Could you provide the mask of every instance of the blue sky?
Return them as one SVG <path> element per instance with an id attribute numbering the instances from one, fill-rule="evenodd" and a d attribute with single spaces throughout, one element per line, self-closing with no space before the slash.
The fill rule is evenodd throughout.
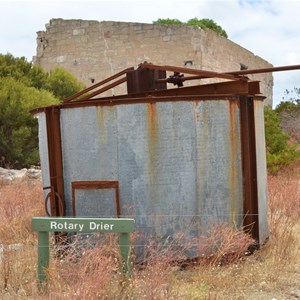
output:
<path id="1" fill-rule="evenodd" d="M 28 1 L 0 0 L 0 53 L 5 54 L 9 52 L 15 56 L 24 56 L 30 61 L 35 54 L 36 44 L 36 31 L 45 30 L 45 24 L 52 18 L 122 21 L 151 23 L 159 18 L 175 18 L 185 21 L 194 17 L 212 19 L 224 28 L 229 35 L 229 39 L 268 61 L 275 66 L 300 64 L 300 0 L 171 0 L 138 0 L 132 1 L 124 0 L 64 1 L 55 0 L 49 1 Z M 295 86 L 300 88 L 300 71 L 293 71 L 274 73 L 274 105 L 278 104 L 283 98 L 285 89 L 291 90 Z"/>

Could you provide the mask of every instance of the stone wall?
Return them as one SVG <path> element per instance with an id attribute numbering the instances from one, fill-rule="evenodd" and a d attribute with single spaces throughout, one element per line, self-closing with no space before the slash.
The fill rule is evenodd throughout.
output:
<path id="1" fill-rule="evenodd" d="M 231 41 L 210 30 L 203 30 L 196 26 L 129 23 L 120 22 L 52 19 L 46 26 L 46 31 L 38 31 L 37 36 L 37 51 L 34 62 L 47 70 L 60 66 L 68 70 L 89 86 L 110 76 L 128 67 L 137 67 L 140 63 L 145 61 L 160 65 L 187 66 L 191 68 L 223 72 L 240 70 L 241 63 L 252 69 L 272 67 L 271 64 Z M 266 74 L 250 75 L 251 80 L 261 80 L 261 93 L 267 97 L 266 103 L 271 105 L 272 101 L 273 78 L 271 72 Z M 125 84 L 103 95 L 126 93 Z M 187 84 L 198 84 L 206 81 L 197 82 L 193 81 Z"/>

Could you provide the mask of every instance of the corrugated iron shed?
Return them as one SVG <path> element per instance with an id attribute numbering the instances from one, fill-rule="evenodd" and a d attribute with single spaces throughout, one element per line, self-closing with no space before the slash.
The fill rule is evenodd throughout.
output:
<path id="1" fill-rule="evenodd" d="M 60 105 L 38 109 L 33 112 L 39 116 L 39 130 L 41 161 L 44 187 L 50 190 L 47 197 L 50 201 L 47 212 L 53 216 L 131 216 L 135 218 L 138 231 L 163 238 L 174 236 L 183 231 L 186 241 L 208 231 L 214 224 L 225 222 L 246 228 L 259 243 L 263 243 L 269 236 L 267 220 L 267 181 L 265 147 L 263 104 L 264 97 L 260 95 L 259 82 L 249 80 L 246 75 L 255 73 L 299 69 L 299 66 L 222 73 L 142 63 L 136 70 L 129 68 L 66 99 Z M 126 82 L 129 94 L 110 97 L 99 97 L 104 91 Z M 185 80 L 202 80 L 207 78 L 217 78 L 216 83 L 182 87 Z M 172 83 L 180 88 L 166 89 L 167 83 Z M 167 72 L 174 73 L 167 78 Z"/>

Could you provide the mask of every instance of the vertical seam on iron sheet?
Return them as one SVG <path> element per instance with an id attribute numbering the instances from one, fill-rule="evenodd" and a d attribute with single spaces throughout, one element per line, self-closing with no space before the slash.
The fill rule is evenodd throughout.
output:
<path id="1" fill-rule="evenodd" d="M 198 174 L 198 150 L 197 143 L 198 139 L 197 132 L 197 126 L 196 107 L 197 109 L 199 105 L 199 101 L 193 101 L 193 116 L 194 128 L 195 146 L 195 162 L 196 160 L 195 166 L 195 170 L 196 174 L 195 178 L 196 178 L 195 182 L 196 186 L 196 203 L 197 213 L 200 217 L 200 208 L 199 204 L 200 200 L 199 199 L 200 195 L 199 190 L 199 179 L 200 181 Z M 195 105 L 196 103 L 197 107 Z"/>
<path id="2" fill-rule="evenodd" d="M 117 205 L 117 194 L 116 197 L 116 211 L 119 218 L 120 217 L 122 216 L 121 207 L 120 197 L 121 193 L 120 191 L 119 174 L 120 173 L 119 166 L 120 168 L 119 159 L 119 142 L 118 125 L 118 106 L 114 106 L 115 108 L 116 126 L 116 136 L 117 146 L 116 163 L 116 180 L 118 183 L 118 195 L 119 209 L 119 213 L 117 210 L 118 210 Z"/>

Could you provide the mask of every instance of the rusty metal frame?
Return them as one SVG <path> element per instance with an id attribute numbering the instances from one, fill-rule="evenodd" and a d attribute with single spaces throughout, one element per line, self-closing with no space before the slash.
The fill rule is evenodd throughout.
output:
<path id="1" fill-rule="evenodd" d="M 50 206 L 51 216 L 64 216 L 65 212 L 64 190 L 63 175 L 62 149 L 61 142 L 60 119 L 60 108 L 52 106 L 46 109 L 45 113 L 46 117 L 47 138 L 48 150 L 49 168 L 50 184 L 51 191 L 50 202 Z M 63 203 L 58 203 L 59 200 Z M 58 197 L 54 196 L 58 194 Z"/>
<path id="2" fill-rule="evenodd" d="M 194 76 L 180 77 L 175 79 L 179 82 L 190 80 L 209 78 L 215 78 L 241 82 L 242 83 L 249 84 L 249 94 L 251 95 L 258 94 L 259 87 L 254 88 L 252 83 L 252 90 L 250 90 L 251 86 L 249 79 L 246 75 L 281 71 L 298 70 L 300 69 L 300 65 L 284 66 L 250 70 L 244 70 L 228 72 L 217 72 L 179 67 L 164 65 L 156 65 L 146 62 L 139 65 L 138 69 L 134 70 L 134 68 L 132 67 L 125 69 L 92 86 L 64 99 L 63 104 L 74 102 L 80 102 L 92 100 L 95 100 L 95 96 L 99 95 L 104 92 L 127 81 L 127 88 L 133 85 L 128 81 L 136 81 L 133 76 L 128 76 L 131 72 L 141 71 L 146 69 L 151 70 L 164 71 L 162 72 L 170 71 L 176 73 L 180 73 L 193 75 Z M 178 91 L 184 88 L 176 89 L 162 89 L 158 87 L 167 82 L 174 83 L 170 78 L 161 78 L 160 76 L 154 80 L 153 91 L 144 91 L 156 96 L 161 95 L 190 95 L 186 93 L 192 91 L 192 89 L 179 92 Z M 129 93 L 131 94 L 116 96 L 124 98 L 128 97 L 132 98 L 136 95 L 135 97 L 143 97 L 142 90 L 137 90 L 140 92 L 136 94 Z M 88 94 L 91 91 L 123 75 L 126 74 L 126 76 L 100 89 Z M 204 92 L 199 89 L 196 91 L 203 93 L 199 95 L 221 94 L 220 90 L 218 93 L 212 90 Z M 225 95 L 230 94 L 230 87 L 235 88 L 234 83 L 231 87 L 229 83 L 229 88 Z M 208 88 L 208 90 L 211 86 L 205 84 L 203 89 Z M 221 83 L 216 83 L 215 86 L 221 86 Z M 155 91 L 157 84 L 159 91 Z M 190 94 L 194 96 L 194 93 Z M 104 98 L 98 98 L 99 100 Z"/>
<path id="3" fill-rule="evenodd" d="M 127 81 L 127 87 L 136 81 L 127 75 L 135 70 L 132 66 L 84 90 L 64 99 L 60 105 L 32 110 L 33 114 L 44 110 L 46 117 L 50 184 L 51 194 L 49 195 L 51 216 L 63 216 L 65 211 L 62 151 L 60 125 L 60 109 L 77 107 L 98 105 L 102 106 L 123 105 L 134 103 L 149 103 L 171 101 L 190 101 L 229 100 L 238 96 L 240 100 L 240 112 L 243 174 L 243 191 L 244 195 L 243 210 L 244 218 L 243 225 L 255 239 L 259 241 L 258 195 L 257 178 L 256 142 L 255 135 L 254 100 L 261 100 L 265 99 L 260 95 L 259 82 L 250 80 L 246 75 L 281 71 L 300 70 L 300 65 L 275 67 L 260 69 L 235 71 L 222 73 L 171 66 L 161 66 L 148 63 L 139 64 L 139 70 L 151 70 L 188 74 L 192 76 L 179 76 L 176 80 L 182 81 L 207 78 L 223 79 L 223 82 L 171 89 L 156 88 L 169 80 L 158 76 L 153 76 L 151 86 L 158 90 L 142 90 L 137 89 L 138 93 L 134 93 L 110 97 L 94 98 L 105 91 Z M 75 216 L 75 189 L 97 189 L 114 188 L 116 192 L 116 206 L 118 218 L 120 214 L 119 191 L 118 181 L 80 181 L 72 183 L 72 202 L 73 212 Z M 97 88 L 115 79 L 115 81 L 99 89 Z M 126 77 L 118 78 L 126 74 Z M 134 81 L 128 84 L 128 80 Z"/>
<path id="4" fill-rule="evenodd" d="M 200 76 L 202 78 L 219 78 L 231 80 L 238 80 L 236 79 L 243 80 L 248 80 L 248 78 L 244 77 L 240 77 L 239 74 L 220 73 L 211 71 L 193 69 L 181 67 L 176 67 L 167 65 L 159 66 L 161 65 L 156 65 L 149 63 L 143 63 L 138 66 L 143 69 L 145 68 L 150 69 L 162 70 L 174 72 L 181 73 L 196 75 Z"/>
<path id="5" fill-rule="evenodd" d="M 152 91 L 141 93 L 120 95 L 100 98 L 95 98 L 84 101 L 77 101 L 65 103 L 60 105 L 61 108 L 76 107 L 81 107 L 97 105 L 102 106 L 110 106 L 124 104 L 143 103 L 147 103 L 165 101 L 183 101 L 191 99 L 191 97 L 201 98 L 209 100 L 214 100 L 218 98 L 245 95 L 252 95 L 262 100 L 266 97 L 256 96 L 260 94 L 259 81 L 251 81 L 247 82 L 243 81 L 229 81 L 231 82 L 211 83 L 213 84 L 200 85 L 178 88 Z M 36 109 L 35 112 L 41 111 L 43 109 Z"/>
<path id="6" fill-rule="evenodd" d="M 92 94 L 86 96 L 86 97 L 78 99 L 80 96 L 84 95 L 90 91 L 95 89 L 101 86 L 102 85 L 107 83 L 131 71 L 135 68 L 131 67 L 126 69 L 125 69 L 109 77 L 104 80 L 93 85 L 88 88 L 87 88 L 64 99 L 63 100 L 64 103 L 70 102 L 75 100 L 79 100 L 81 101 L 92 98 L 93 94 L 97 95 L 106 91 L 109 89 L 114 87 L 126 81 L 126 78 L 122 80 L 119 80 L 100 90 L 95 92 Z"/>
<path id="7" fill-rule="evenodd" d="M 241 131 L 242 153 L 243 181 L 243 192 L 244 196 L 243 207 L 243 224 L 244 230 L 250 233 L 255 240 L 259 241 L 259 223 L 258 198 L 257 175 L 256 141 L 255 129 L 254 101 L 253 97 L 240 96 L 240 109 Z"/>
<path id="8" fill-rule="evenodd" d="M 75 181 L 73 182 L 72 183 L 72 204 L 73 216 L 76 217 L 75 192 L 77 190 L 87 190 L 106 189 L 115 189 L 116 205 L 116 210 L 118 219 L 121 215 L 119 197 L 119 182 L 117 181 Z"/>
<path id="9" fill-rule="evenodd" d="M 299 70 L 300 69 L 300 65 L 292 65 L 290 66 L 286 66 L 274 67 L 258 69 L 250 69 L 237 71 L 227 72 L 226 72 L 222 74 L 239 75 L 247 75 L 254 74 L 269 73 L 283 71 Z"/>

